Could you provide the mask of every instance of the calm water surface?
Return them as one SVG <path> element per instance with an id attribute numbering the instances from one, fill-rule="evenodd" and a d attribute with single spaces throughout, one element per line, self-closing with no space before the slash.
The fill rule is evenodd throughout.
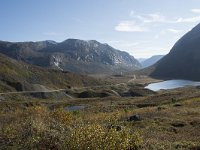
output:
<path id="1" fill-rule="evenodd" d="M 65 107 L 65 110 L 70 111 L 74 111 L 81 110 L 85 108 L 85 106 L 81 105 L 74 105 L 76 106 L 71 106 Z"/>
<path id="2" fill-rule="evenodd" d="M 168 81 L 164 81 L 156 83 L 149 84 L 149 85 L 144 88 L 146 88 L 154 91 L 158 91 L 162 89 L 172 89 L 181 87 L 190 86 L 200 86 L 200 82 L 193 81 L 187 80 L 166 80 Z"/>

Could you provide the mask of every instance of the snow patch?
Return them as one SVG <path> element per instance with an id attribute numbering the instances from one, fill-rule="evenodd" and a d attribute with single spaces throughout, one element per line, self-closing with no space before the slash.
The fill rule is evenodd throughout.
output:
<path id="1" fill-rule="evenodd" d="M 54 62 L 54 64 L 58 69 L 63 71 L 63 69 L 58 65 L 60 65 L 62 61 L 60 57 L 57 57 L 53 56 L 54 60 L 53 64 Z"/>
<path id="2" fill-rule="evenodd" d="M 94 47 L 98 47 L 99 45 L 95 43 L 94 46 Z"/>

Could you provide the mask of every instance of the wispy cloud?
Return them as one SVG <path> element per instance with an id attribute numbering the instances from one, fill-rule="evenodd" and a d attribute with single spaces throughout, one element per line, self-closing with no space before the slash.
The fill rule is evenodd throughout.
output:
<path id="1" fill-rule="evenodd" d="M 167 30 L 167 31 L 173 33 L 174 34 L 178 34 L 182 32 L 182 30 L 179 30 L 170 28 L 168 29 Z"/>
<path id="2" fill-rule="evenodd" d="M 200 22 L 200 15 L 192 13 L 188 14 L 188 17 L 175 16 L 171 16 L 171 17 L 163 14 L 159 12 L 146 14 L 140 14 L 134 11 L 130 11 L 129 15 L 130 19 L 120 21 L 114 28 L 116 31 L 127 32 L 147 32 L 146 36 L 141 40 L 151 41 L 148 43 L 143 43 L 135 41 L 131 43 L 132 42 L 119 42 L 119 41 L 111 43 L 114 46 L 120 49 L 124 49 L 134 56 L 143 56 L 145 57 L 150 56 L 156 54 L 167 54 L 175 42 L 176 41 L 185 33 L 189 30 L 186 29 L 189 28 L 193 27 L 196 23 Z M 163 39 L 166 39 L 166 42 L 162 42 L 162 38 Z M 159 44 L 156 46 L 150 47 L 154 44 Z M 197 10 L 193 10 L 193 12 L 198 12 Z M 161 41 L 161 42 L 158 42 L 158 38 Z"/>
<path id="3" fill-rule="evenodd" d="M 181 30 L 170 28 L 166 29 L 164 29 L 157 33 L 154 37 L 154 39 L 160 39 L 158 38 L 162 37 L 166 35 L 173 34 L 173 37 L 179 37 L 180 39 L 180 34 L 184 32 Z M 174 36 L 175 35 L 177 36 Z"/>
<path id="4" fill-rule="evenodd" d="M 161 22 L 159 23 L 163 22 L 167 22 L 166 17 L 158 13 L 154 13 L 150 14 L 138 15 L 135 17 L 144 23 L 152 23 Z"/>
<path id="5" fill-rule="evenodd" d="M 200 13 L 200 9 L 191 9 L 191 12 L 196 13 Z"/>
<path id="6" fill-rule="evenodd" d="M 121 21 L 117 26 L 116 24 L 115 29 L 116 31 L 131 32 L 144 32 L 148 31 L 148 28 L 144 27 L 141 25 L 136 24 L 134 21 Z"/>
<path id="7" fill-rule="evenodd" d="M 200 20 L 200 16 L 195 16 L 197 17 L 183 18 L 178 18 L 175 23 L 192 23 L 199 22 Z"/>
<path id="8" fill-rule="evenodd" d="M 171 24 L 176 23 L 192 23 L 199 22 L 200 20 L 200 16 L 188 17 L 189 18 L 180 17 L 174 18 L 170 18 L 158 12 L 157 13 L 143 14 L 139 14 L 139 15 L 137 14 L 133 11 L 131 11 L 130 14 L 131 17 L 138 20 L 139 21 L 145 24 L 154 23 L 167 23 Z M 196 13 L 200 13 L 200 9 L 191 9 L 191 11 Z"/>
<path id="9" fill-rule="evenodd" d="M 199 22 L 200 20 L 200 16 L 191 17 L 187 18 L 184 18 L 180 17 L 176 19 L 174 18 L 168 18 L 165 16 L 158 13 L 155 13 L 153 14 L 139 15 L 135 17 L 137 18 L 144 23 L 167 23 L 171 24 L 176 23 L 192 23 Z M 197 9 L 192 11 L 198 12 L 199 11 L 200 14 L 200 9 L 198 10 Z"/>

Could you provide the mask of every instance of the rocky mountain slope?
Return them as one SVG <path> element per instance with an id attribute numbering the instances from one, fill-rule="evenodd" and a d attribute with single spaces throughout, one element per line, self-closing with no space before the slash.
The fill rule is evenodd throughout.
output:
<path id="1" fill-rule="evenodd" d="M 186 34 L 179 40 L 177 42 L 173 47 L 168 55 L 167 55 L 163 58 L 155 65 L 154 66 L 152 70 L 151 76 L 159 78 L 168 79 L 181 79 L 196 80 L 200 80 L 200 29 L 200 24 L 199 24 Z"/>
<path id="2" fill-rule="evenodd" d="M 0 44 L 0 52 L 6 55 L 15 59 L 23 61 L 27 63 L 35 65 L 44 67 L 48 67 L 60 70 L 75 72 L 79 73 L 102 74 L 113 74 L 124 73 L 132 71 L 141 67 L 140 63 L 132 56 L 125 52 L 117 50 L 113 48 L 107 44 L 103 44 L 93 40 L 89 41 L 80 40 L 76 39 L 69 39 L 59 43 L 52 41 L 30 42 L 18 42 L 14 43 L 1 41 Z"/>

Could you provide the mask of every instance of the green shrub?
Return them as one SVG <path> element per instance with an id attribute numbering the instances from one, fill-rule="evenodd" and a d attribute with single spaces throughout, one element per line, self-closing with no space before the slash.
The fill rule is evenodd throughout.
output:
<path id="1" fill-rule="evenodd" d="M 104 123 L 99 123 L 78 122 L 74 121 L 75 114 L 65 111 L 61 109 L 57 109 L 53 111 L 49 111 L 49 110 L 43 107 L 36 107 L 32 107 L 25 110 L 17 110 L 16 112 L 12 112 L 4 114 L 0 114 L 4 117 L 7 117 L 8 120 L 1 123 L 0 137 L 1 141 L 0 149 L 45 149 L 43 150 L 52 149 L 66 149 L 75 150 L 79 149 L 104 150 L 109 150 L 138 149 L 142 145 L 143 141 L 141 135 L 137 132 L 133 132 L 127 127 L 123 127 L 119 130 L 112 128 L 107 128 Z M 111 115 L 111 121 L 116 123 L 117 119 L 118 113 Z"/>
<path id="2" fill-rule="evenodd" d="M 98 124 L 91 124 L 89 125 L 81 126 L 74 128 L 70 135 L 68 140 L 67 141 L 67 148 L 72 150 L 79 149 L 89 149 L 94 150 L 92 149 L 99 150 L 110 150 L 137 149 L 142 145 L 143 141 L 141 136 L 142 135 L 137 132 L 138 133 L 131 133 L 129 129 L 125 128 L 119 131 L 113 128 L 109 129 L 105 128 L 102 126 Z"/>

